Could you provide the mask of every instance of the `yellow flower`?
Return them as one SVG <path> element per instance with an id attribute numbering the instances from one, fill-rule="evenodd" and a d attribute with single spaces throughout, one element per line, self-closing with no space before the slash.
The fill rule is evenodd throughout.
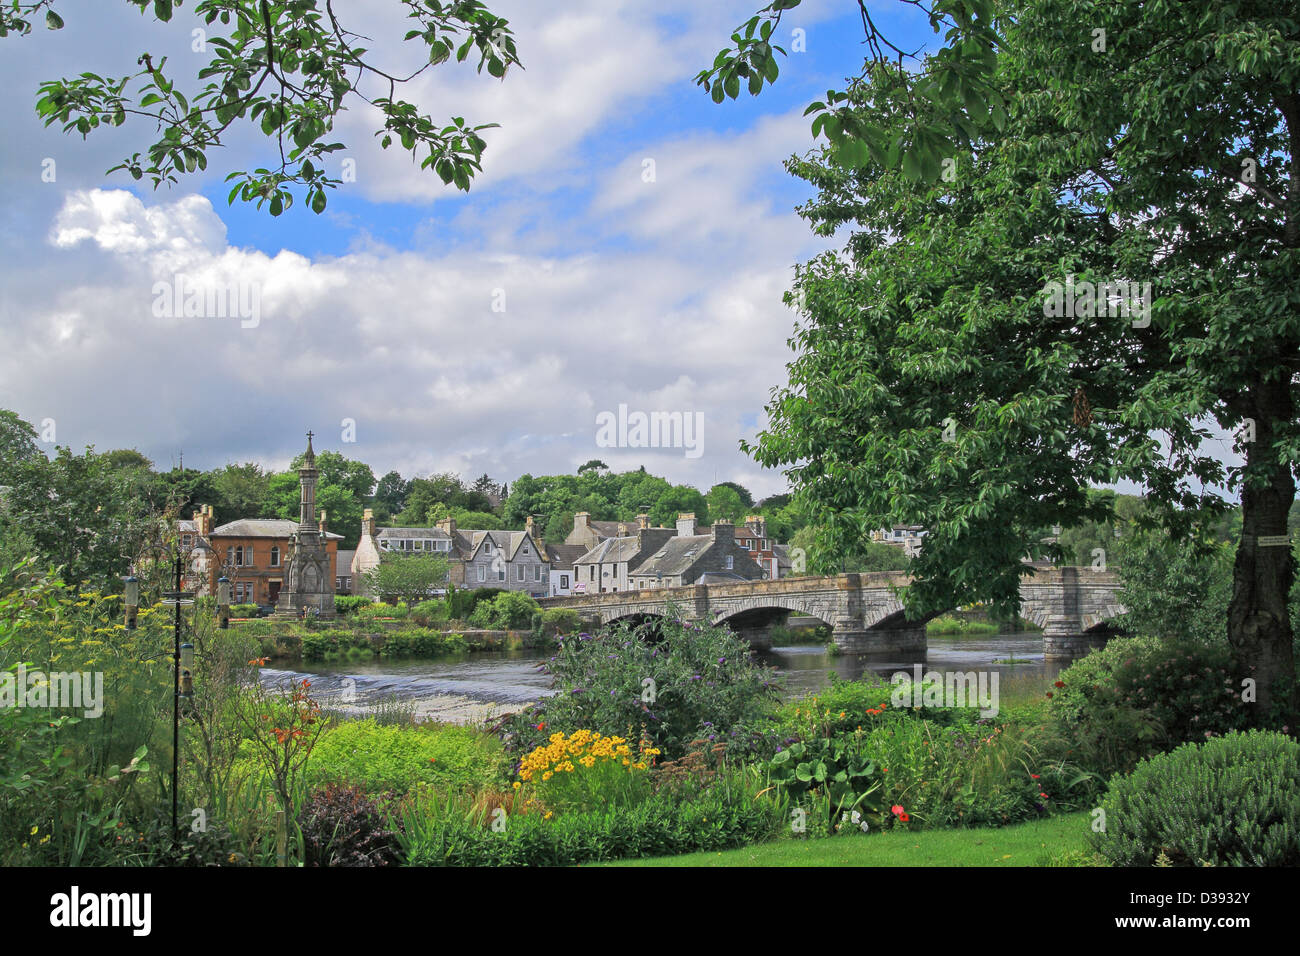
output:
<path id="1" fill-rule="evenodd" d="M 544 819 L 548 820 L 553 816 L 553 812 L 551 811 L 547 811 L 544 816 Z"/>
<path id="2" fill-rule="evenodd" d="M 521 788 L 521 782 L 516 780 L 513 784 L 513 788 L 517 790 Z"/>
<path id="3" fill-rule="evenodd" d="M 542 777 L 543 781 L 549 780 L 554 774 L 550 771 L 546 771 Z"/>
<path id="4" fill-rule="evenodd" d="M 39 830 L 39 826 L 33 826 L 30 831 L 30 835 L 36 835 Z"/>

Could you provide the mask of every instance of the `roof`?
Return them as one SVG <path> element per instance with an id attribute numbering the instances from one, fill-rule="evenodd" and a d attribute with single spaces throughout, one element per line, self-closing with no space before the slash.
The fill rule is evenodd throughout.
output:
<path id="1" fill-rule="evenodd" d="M 299 523 L 288 519 L 239 519 L 218 527 L 210 533 L 210 538 L 227 537 L 246 537 L 289 538 L 298 531 Z M 331 532 L 325 532 L 324 537 L 329 540 L 341 540 L 344 536 Z"/>
<path id="2" fill-rule="evenodd" d="M 582 557 L 587 551 L 584 545 L 546 544 L 546 550 L 553 570 L 563 571 L 572 569 L 578 558 Z"/>
<path id="3" fill-rule="evenodd" d="M 711 533 L 706 535 L 676 536 L 668 539 L 663 546 L 638 567 L 631 572 L 635 575 L 678 575 L 689 569 L 715 542 Z"/>
<path id="4" fill-rule="evenodd" d="M 671 540 L 674 534 L 673 529 L 661 529 L 647 528 L 636 534 L 607 539 L 601 542 L 573 562 L 582 565 L 630 562 L 637 561 L 641 555 L 649 553 L 660 547 L 663 541 Z"/>
<path id="5" fill-rule="evenodd" d="M 336 560 L 337 576 L 351 576 L 351 569 L 356 550 L 338 550 Z"/>
<path id="6" fill-rule="evenodd" d="M 400 527 L 388 527 L 377 530 L 376 538 L 394 539 L 429 539 L 448 540 L 451 536 L 445 531 L 439 528 L 417 527 L 404 528 Z"/>
<path id="7" fill-rule="evenodd" d="M 628 522 L 590 520 L 589 523 L 591 528 L 596 531 L 598 535 L 608 538 L 618 537 L 620 533 L 619 529 L 620 525 L 628 526 Z M 635 527 L 635 522 L 631 522 L 631 527 Z"/>

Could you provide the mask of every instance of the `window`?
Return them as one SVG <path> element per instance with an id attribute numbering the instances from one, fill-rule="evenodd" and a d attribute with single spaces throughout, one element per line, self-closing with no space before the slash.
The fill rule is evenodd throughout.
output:
<path id="1" fill-rule="evenodd" d="M 522 564 L 517 566 L 517 580 L 520 582 L 525 582 L 525 568 Z"/>
<path id="2" fill-rule="evenodd" d="M 730 570 L 734 568 L 734 557 L 730 555 L 727 555 L 725 565 L 726 569 Z"/>
<path id="3" fill-rule="evenodd" d="M 484 554 L 492 554 L 492 542 L 489 540 L 484 543 Z"/>
<path id="4" fill-rule="evenodd" d="M 389 550 L 389 543 L 387 539 L 380 539 L 379 545 L 381 550 Z"/>
<path id="5" fill-rule="evenodd" d="M 187 549 L 192 546 L 192 536 L 189 534 L 183 534 L 182 537 L 182 547 Z"/>
<path id="6" fill-rule="evenodd" d="M 566 574 L 560 574 L 560 585 L 561 589 L 569 589 L 569 576 Z"/>
<path id="7" fill-rule="evenodd" d="M 226 558 L 225 564 L 228 566 L 234 566 L 234 551 L 233 547 L 227 547 Z"/>
<path id="8" fill-rule="evenodd" d="M 506 579 L 506 568 L 504 563 L 501 563 L 497 569 L 497 580 L 503 583 Z"/>
<path id="9" fill-rule="evenodd" d="M 280 548 L 277 546 L 272 546 L 270 553 L 270 563 L 271 567 L 280 567 Z"/>
<path id="10" fill-rule="evenodd" d="M 477 580 L 480 582 L 484 582 L 486 578 L 485 579 L 486 570 L 484 566 L 480 565 L 477 568 Z"/>
<path id="11" fill-rule="evenodd" d="M 542 581 L 542 570 L 543 570 L 541 565 L 534 565 L 534 581 Z"/>

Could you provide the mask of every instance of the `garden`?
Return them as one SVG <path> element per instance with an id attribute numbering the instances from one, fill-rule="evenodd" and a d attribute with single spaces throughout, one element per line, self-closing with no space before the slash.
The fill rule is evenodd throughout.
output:
<path id="1" fill-rule="evenodd" d="M 360 719 L 332 710 L 305 679 L 278 685 L 258 679 L 267 658 L 260 636 L 239 626 L 221 631 L 205 608 L 187 616 L 183 639 L 193 645 L 192 682 L 180 699 L 179 752 L 172 751 L 173 618 L 165 606 L 141 607 L 134 630 L 123 625 L 121 597 L 72 590 L 21 565 L 3 572 L 9 589 L 0 601 L 0 672 L 102 674 L 101 710 L 31 706 L 0 707 L 0 852 L 6 865 L 210 866 L 571 865 L 741 851 L 774 866 L 828 859 L 888 865 L 901 834 L 910 834 L 956 862 L 993 863 L 984 845 L 1013 846 L 1006 859 L 1046 865 L 1296 865 L 1300 858 L 1300 751 L 1291 726 L 1254 714 L 1224 649 L 1187 637 L 1120 637 L 1068 668 L 1031 697 L 1004 701 L 994 717 L 966 707 L 910 706 L 911 691 L 878 680 L 837 681 L 815 694 L 787 700 L 777 673 L 756 661 L 747 644 L 725 628 L 669 619 L 556 636 L 547 668 L 557 694 L 486 726 L 420 723 L 396 702 Z M 172 795 L 181 810 L 173 830 Z"/>

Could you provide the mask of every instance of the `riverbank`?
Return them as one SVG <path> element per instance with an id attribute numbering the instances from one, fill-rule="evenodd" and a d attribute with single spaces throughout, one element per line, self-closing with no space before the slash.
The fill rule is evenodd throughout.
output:
<path id="1" fill-rule="evenodd" d="M 263 656 L 279 664 L 309 663 L 387 659 L 431 658 L 473 651 L 496 651 L 554 647 L 557 638 L 526 630 L 457 629 L 423 626 L 399 620 L 339 621 L 305 623 L 250 619 L 232 622 L 232 627 L 247 636 L 257 638 Z"/>

